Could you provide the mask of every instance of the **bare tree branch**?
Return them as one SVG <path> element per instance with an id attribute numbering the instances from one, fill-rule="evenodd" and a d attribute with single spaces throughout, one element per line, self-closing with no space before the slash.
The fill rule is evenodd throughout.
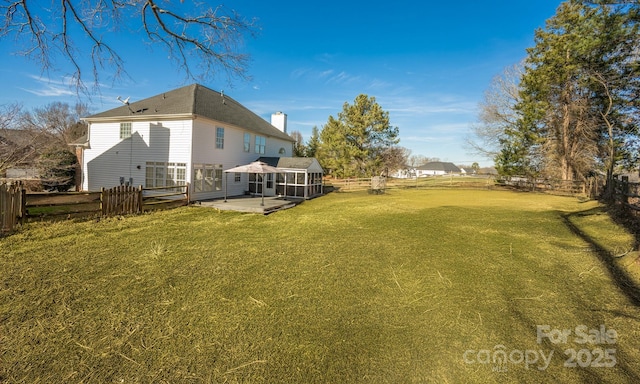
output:
<path id="1" fill-rule="evenodd" d="M 499 75 L 495 77 L 484 95 L 483 101 L 479 105 L 479 122 L 471 127 L 473 136 L 466 140 L 467 145 L 473 152 L 484 156 L 493 157 L 500 151 L 500 139 L 503 138 L 507 129 L 513 129 L 517 123 L 519 116 L 514 108 L 520 99 L 520 91 L 519 84 L 523 71 L 523 65 L 519 64 L 508 67 Z"/>
<path id="2" fill-rule="evenodd" d="M 244 35 L 255 36 L 257 29 L 255 20 L 247 20 L 233 11 L 223 7 L 209 8 L 205 3 L 161 2 L 154 0 L 97 0 L 93 1 L 73 0 L 56 0 L 51 2 L 51 8 L 46 8 L 41 4 L 26 0 L 0 0 L 0 13 L 5 17 L 0 26 L 0 38 L 13 37 L 16 41 L 16 53 L 37 61 L 44 72 L 61 70 L 54 65 L 59 59 L 72 69 L 73 85 L 78 92 L 88 93 L 86 72 L 90 72 L 91 81 L 96 88 L 103 76 L 112 77 L 116 80 L 126 75 L 125 60 L 118 52 L 114 40 L 114 33 L 128 33 L 165 50 L 173 62 L 184 72 L 187 79 L 197 80 L 211 78 L 221 71 L 229 78 L 234 77 L 247 78 L 248 55 L 240 52 Z"/>
<path id="3" fill-rule="evenodd" d="M 48 153 L 61 153 L 69 150 L 68 144 L 86 133 L 86 125 L 80 121 L 80 117 L 87 114 L 87 106 L 79 103 L 74 108 L 65 103 L 55 102 L 40 108 L 36 108 L 31 112 L 23 112 L 21 106 L 16 104 L 0 106 L 0 175 L 5 173 L 7 169 L 15 167 L 32 168 L 39 164 L 46 164 L 41 161 L 42 155 Z"/>

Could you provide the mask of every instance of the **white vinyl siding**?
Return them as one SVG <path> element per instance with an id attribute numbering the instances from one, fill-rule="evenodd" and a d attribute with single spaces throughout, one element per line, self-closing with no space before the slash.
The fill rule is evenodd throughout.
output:
<path id="1" fill-rule="evenodd" d="M 243 195 L 248 189 L 248 176 L 240 176 L 224 174 L 224 170 L 240 165 L 248 164 L 261 156 L 278 156 L 280 148 L 285 148 L 287 154 L 291 153 L 292 145 L 289 141 L 269 136 L 256 135 L 246 127 L 237 127 L 203 118 L 194 120 L 173 120 L 141 121 L 133 120 L 130 124 L 130 139 L 120 139 L 121 129 L 121 121 L 90 123 L 89 130 L 90 147 L 85 149 L 83 161 L 83 190 L 92 191 L 99 191 L 101 187 L 110 188 L 119 184 L 122 180 L 135 186 L 142 185 L 154 185 L 168 181 L 183 185 L 183 171 L 185 181 L 193 184 L 194 199 L 222 198 L 225 192 L 230 196 Z M 217 128 L 223 128 L 222 144 L 225 150 L 215 150 Z M 201 168 L 199 175 L 193 167 L 194 164 L 209 164 L 213 166 L 209 169 Z M 200 192 L 196 194 L 197 180 L 200 180 Z M 127 129 L 125 124 L 122 128 L 122 135 L 126 134 Z M 156 162 L 162 170 L 156 174 Z M 147 168 L 147 163 L 154 163 L 153 167 Z M 177 166 L 184 163 L 184 167 Z"/>
<path id="2" fill-rule="evenodd" d="M 147 184 L 148 175 L 146 166 L 146 162 L 161 163 L 181 163 L 186 164 L 185 175 L 190 175 L 189 170 L 191 147 L 191 120 L 177 120 L 173 121 L 143 122 L 131 122 L 131 139 L 120 140 L 120 123 L 91 123 L 89 129 L 90 139 L 90 148 L 85 149 L 83 161 L 83 190 L 94 191 L 99 191 L 101 187 L 110 188 L 120 184 L 121 178 L 135 186 Z M 155 169 L 153 176 L 155 185 Z"/>

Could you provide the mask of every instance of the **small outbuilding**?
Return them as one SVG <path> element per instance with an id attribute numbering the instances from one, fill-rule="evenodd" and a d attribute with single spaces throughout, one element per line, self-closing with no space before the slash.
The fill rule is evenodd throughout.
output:
<path id="1" fill-rule="evenodd" d="M 316 158 L 306 157 L 261 157 L 257 160 L 277 168 L 280 172 L 275 175 L 275 193 L 280 196 L 305 198 L 303 199 L 309 199 L 323 194 L 323 177 L 324 171 Z M 249 191 L 260 189 L 257 184 L 252 188 L 250 177 Z"/>

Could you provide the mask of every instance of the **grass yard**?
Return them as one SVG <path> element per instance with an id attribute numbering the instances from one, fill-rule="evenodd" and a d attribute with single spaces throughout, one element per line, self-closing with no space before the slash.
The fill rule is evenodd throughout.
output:
<path id="1" fill-rule="evenodd" d="M 200 207 L 187 207 L 126 218 L 87 222 L 33 223 L 11 237 L 0 239 L 0 382 L 63 383 L 371 383 L 640 382 L 640 275 L 635 253 L 613 259 L 612 255 L 634 245 L 634 237 L 614 225 L 599 204 L 566 197 L 504 191 L 466 190 L 393 190 L 381 196 L 364 192 L 334 193 L 268 216 L 222 212 Z"/>

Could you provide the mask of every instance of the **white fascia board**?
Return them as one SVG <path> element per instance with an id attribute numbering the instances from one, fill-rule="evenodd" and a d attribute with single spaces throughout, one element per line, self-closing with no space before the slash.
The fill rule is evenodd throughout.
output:
<path id="1" fill-rule="evenodd" d="M 100 117 L 93 118 L 89 117 L 83 118 L 80 120 L 90 123 L 115 122 L 128 121 L 149 121 L 172 120 L 185 120 L 196 119 L 197 115 L 193 114 L 181 114 L 163 115 L 144 115 L 138 116 L 134 115 L 128 116 Z"/>

